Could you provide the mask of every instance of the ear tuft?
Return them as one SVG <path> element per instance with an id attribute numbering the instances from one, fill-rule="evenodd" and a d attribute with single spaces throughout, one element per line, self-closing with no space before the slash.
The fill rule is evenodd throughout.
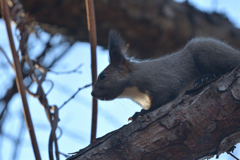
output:
<path id="1" fill-rule="evenodd" d="M 122 52 L 126 52 L 125 51 L 126 46 L 125 48 L 125 42 L 118 32 L 115 30 L 110 30 L 109 35 L 109 43 L 108 45 L 110 53 L 113 49 L 116 49 Z"/>
<path id="2" fill-rule="evenodd" d="M 128 60 L 125 58 L 127 50 L 129 46 L 130 45 L 125 45 L 125 41 L 122 38 L 118 33 L 116 30 L 110 30 L 109 37 L 109 49 L 110 63 L 111 63 L 118 68 L 124 68 L 125 71 L 130 70 L 129 67 Z"/>
<path id="3" fill-rule="evenodd" d="M 125 44 L 125 42 L 118 32 L 115 30 L 110 30 L 109 35 L 109 45 L 108 43 L 109 47 L 108 45 L 109 48 L 110 62 L 113 62 L 115 56 L 122 56 L 122 58 L 125 58 L 126 53 L 128 48 L 127 47 Z"/>

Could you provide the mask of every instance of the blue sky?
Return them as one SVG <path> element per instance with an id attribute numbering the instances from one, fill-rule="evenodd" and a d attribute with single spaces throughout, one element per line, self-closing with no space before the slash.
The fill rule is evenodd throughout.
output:
<path id="1" fill-rule="evenodd" d="M 240 1 L 238 0 L 188 0 L 189 3 L 197 8 L 202 11 L 210 13 L 214 11 L 215 12 L 217 12 L 227 16 L 227 17 L 236 27 L 240 28 L 240 16 L 239 11 Z M 174 0 L 177 2 L 184 2 L 187 0 Z"/>
<path id="2" fill-rule="evenodd" d="M 91 87 L 83 90 L 72 100 L 60 110 L 60 119 L 59 126 L 63 129 L 63 134 L 59 141 L 59 148 L 61 152 L 66 153 L 74 152 L 88 145 L 90 141 L 91 111 Z M 77 42 L 69 51 L 68 56 L 64 57 L 55 67 L 55 71 L 65 71 L 72 70 L 80 64 L 84 64 L 79 70 L 83 72 L 80 74 L 75 73 L 66 75 L 56 75 L 48 72 L 47 79 L 54 81 L 54 87 L 47 97 L 50 104 L 55 104 L 59 106 L 65 102 L 78 88 L 90 83 L 91 83 L 90 60 L 90 47 L 88 43 L 83 43 Z M 141 109 L 138 105 L 131 101 L 126 99 L 117 99 L 117 100 L 105 102 L 106 101 L 99 101 L 98 124 L 97 136 L 100 137 L 111 131 L 115 130 L 128 123 L 128 118 Z M 38 100 L 28 95 L 28 100 L 32 117 L 39 146 L 41 153 L 42 159 L 48 159 L 48 140 L 50 129 L 43 107 L 38 102 Z M 219 12 L 227 16 L 236 27 L 240 28 L 240 15 L 238 12 L 240 4 L 240 0 L 189 0 L 189 2 L 201 10 L 206 12 L 210 12 L 214 11 Z M 4 124 L 4 134 L 15 138 L 24 123 L 20 121 L 22 114 L 22 107 L 19 95 L 15 95 L 9 106 L 9 115 L 7 118 L 7 123 Z M 11 84 L 9 80 L 14 78 L 14 72 L 7 63 L 2 54 L 0 54 L 0 92 L 0 97 L 4 95 L 7 89 Z M 29 138 L 29 135 L 25 126 L 17 160 L 23 160 L 34 159 L 34 157 Z M 8 138 L 0 136 L 0 159 L 7 160 L 11 159 L 14 143 Z M 103 47 L 97 47 L 98 74 L 108 65 L 108 51 L 101 48 Z M 4 48 L 10 57 L 10 50 L 6 35 L 4 22 L 0 19 L 0 30 L 2 31 L 0 39 L 0 46 Z M 31 35 L 31 41 L 37 42 L 37 46 L 30 52 L 36 54 L 42 50 L 43 43 Z M 41 36 L 42 41 L 46 41 L 49 39 L 49 35 L 43 32 Z M 46 92 L 50 87 L 50 83 L 46 82 L 43 85 Z M 227 155 L 220 156 L 220 160 L 227 159 L 231 160 L 232 158 Z M 57 48 L 52 54 L 57 54 L 61 48 Z M 36 86 L 32 86 L 32 90 L 36 89 Z M 60 159 L 65 159 L 62 155 Z M 240 156 L 239 151 L 236 155 Z M 213 4 L 217 1 L 217 5 Z M 176 1 L 182 2 L 181 0 Z"/>

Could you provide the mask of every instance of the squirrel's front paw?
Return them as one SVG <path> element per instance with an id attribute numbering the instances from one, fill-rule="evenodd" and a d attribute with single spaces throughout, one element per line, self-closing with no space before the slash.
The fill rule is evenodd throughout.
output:
<path id="1" fill-rule="evenodd" d="M 140 112 L 136 112 L 132 117 L 128 118 L 128 121 L 133 121 L 137 119 L 137 117 L 141 117 L 142 115 L 141 116 Z"/>
<path id="2" fill-rule="evenodd" d="M 142 109 L 140 112 L 136 112 L 133 116 L 128 119 L 128 121 L 133 121 L 137 119 L 138 117 L 142 117 L 145 113 L 149 112 L 151 110 L 146 110 Z"/>

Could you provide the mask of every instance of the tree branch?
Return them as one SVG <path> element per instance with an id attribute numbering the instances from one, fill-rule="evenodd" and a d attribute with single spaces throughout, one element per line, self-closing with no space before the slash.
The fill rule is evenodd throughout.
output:
<path id="1" fill-rule="evenodd" d="M 131 160 L 136 159 L 142 159 L 181 160 L 186 160 L 199 159 L 204 157 L 209 158 L 216 154 L 218 155 L 229 150 L 233 146 L 240 141 L 240 91 L 239 87 L 240 83 L 240 68 L 239 66 L 231 72 L 221 77 L 216 81 L 211 83 L 201 90 L 187 95 L 187 94 L 151 112 L 146 114 L 142 117 L 138 118 L 130 124 L 123 127 L 98 139 L 93 143 L 87 147 L 75 153 L 76 154 L 67 160 L 102 159 L 127 159 Z"/>
<path id="2" fill-rule="evenodd" d="M 87 85 L 83 86 L 85 87 L 78 88 L 78 90 L 67 100 L 59 107 L 59 110 L 65 106 L 68 102 L 76 96 L 78 92 L 85 88 L 89 87 L 93 84 L 89 84 Z"/>
<path id="3" fill-rule="evenodd" d="M 94 5 L 94 1 L 92 0 L 85 0 L 86 6 L 87 17 L 88 25 L 89 37 L 91 48 L 91 62 L 92 80 L 92 85 L 94 85 L 97 79 L 97 70 L 96 51 L 96 47 L 97 43 L 96 30 L 95 16 Z M 91 136 L 91 144 L 96 139 L 97 121 L 97 110 L 98 112 L 97 104 L 97 99 L 93 98 L 92 99 L 92 117 Z"/>
<path id="4" fill-rule="evenodd" d="M 19 60 L 18 54 L 17 54 L 13 39 L 13 38 L 10 25 L 10 21 L 9 10 L 6 0 L 1 0 L 1 4 L 2 14 L 4 18 L 7 30 L 9 41 L 13 59 L 13 64 L 16 75 L 16 80 L 18 91 L 22 99 L 22 100 L 24 115 L 26 123 L 30 136 L 34 152 L 36 160 L 37 159 L 41 159 L 37 142 L 34 130 L 30 113 L 26 97 L 25 91 L 25 87 L 23 83 L 23 79 L 21 67 Z"/>
<path id="5" fill-rule="evenodd" d="M 117 29 L 131 46 L 131 55 L 140 58 L 152 58 L 175 51 L 181 48 L 193 37 L 199 36 L 208 37 L 216 37 L 225 41 L 239 49 L 240 49 L 240 30 L 234 27 L 229 21 L 226 16 L 214 12 L 208 13 L 199 11 L 186 1 L 183 3 L 178 3 L 173 0 L 129 0 L 112 1 L 102 0 L 95 0 L 95 7 L 97 30 L 98 45 L 107 48 L 108 43 L 107 36 L 110 29 Z M 86 10 L 84 1 L 62 1 L 24 0 L 20 0 L 26 12 L 28 12 L 30 16 L 35 18 L 40 27 L 51 34 L 61 33 L 77 40 L 87 42 L 89 41 L 87 29 Z M 61 17 L 61 21 L 59 21 L 59 17 Z"/>

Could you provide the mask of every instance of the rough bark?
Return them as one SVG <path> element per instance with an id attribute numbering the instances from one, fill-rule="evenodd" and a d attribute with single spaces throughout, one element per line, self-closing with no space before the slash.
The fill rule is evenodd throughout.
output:
<path id="1" fill-rule="evenodd" d="M 227 150 L 240 141 L 240 92 L 239 88 L 240 82 L 240 67 L 238 67 L 230 73 L 221 77 L 217 81 L 213 82 L 197 92 L 193 92 L 163 106 L 137 119 L 133 122 L 121 128 L 98 139 L 92 144 L 81 150 L 68 160 L 102 159 L 107 160 L 117 159 L 140 160 L 160 159 L 163 160 L 185 160 L 200 159 L 204 157 L 210 157 L 217 154 L 218 155 Z"/>
<path id="2" fill-rule="evenodd" d="M 123 36 L 131 46 L 131 54 L 140 58 L 151 58 L 174 51 L 185 45 L 187 41 L 196 36 L 206 36 L 215 37 L 223 40 L 240 49 L 240 30 L 235 28 L 224 16 L 216 13 L 209 14 L 200 12 L 186 2 L 181 4 L 177 3 L 172 0 L 137 0 L 95 0 L 95 8 L 97 28 L 98 45 L 107 47 L 107 36 L 110 29 L 114 28 L 120 31 Z M 68 0 L 20 0 L 26 13 L 30 13 L 30 16 L 35 18 L 41 27 L 51 34 L 60 33 L 68 36 L 76 40 L 89 42 L 87 29 L 87 25 L 85 5 L 84 1 Z"/>

